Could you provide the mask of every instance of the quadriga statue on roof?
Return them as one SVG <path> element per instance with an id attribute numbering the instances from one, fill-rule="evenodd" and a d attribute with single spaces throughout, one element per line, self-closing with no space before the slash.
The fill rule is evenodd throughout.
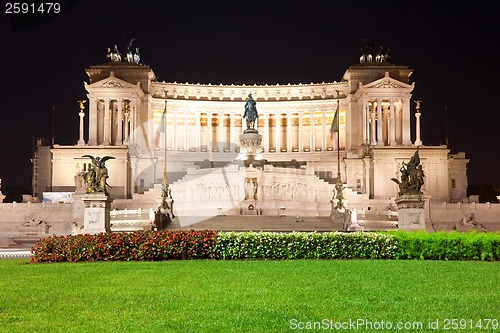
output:
<path id="1" fill-rule="evenodd" d="M 400 190 L 398 193 L 399 196 L 408 195 L 422 195 L 421 189 L 424 183 L 424 177 L 425 177 L 422 165 L 420 165 L 420 161 L 418 149 L 417 150 L 412 157 L 408 163 L 403 162 L 400 169 L 401 177 L 401 181 L 396 178 L 392 178 L 391 180 L 398 184 Z"/>
<path id="2" fill-rule="evenodd" d="M 89 157 L 92 161 L 92 165 L 89 169 L 84 175 L 84 185 L 87 193 L 101 192 L 107 194 L 106 186 L 110 186 L 107 183 L 107 179 L 109 178 L 108 171 L 105 165 L 105 162 L 110 159 L 114 159 L 115 158 L 110 156 L 98 157 L 94 157 L 90 155 L 84 155 L 81 157 Z"/>

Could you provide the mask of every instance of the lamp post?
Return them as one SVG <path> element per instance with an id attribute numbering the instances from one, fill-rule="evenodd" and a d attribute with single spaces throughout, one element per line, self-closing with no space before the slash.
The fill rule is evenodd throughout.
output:
<path id="1" fill-rule="evenodd" d="M 163 187 L 162 199 L 168 199 L 172 200 L 171 191 L 168 181 L 167 172 L 167 137 L 166 129 L 167 127 L 167 118 L 166 120 L 167 114 L 167 90 L 164 91 L 165 101 L 165 105 L 164 110 L 161 121 L 162 131 L 164 134 L 164 164 Z"/>

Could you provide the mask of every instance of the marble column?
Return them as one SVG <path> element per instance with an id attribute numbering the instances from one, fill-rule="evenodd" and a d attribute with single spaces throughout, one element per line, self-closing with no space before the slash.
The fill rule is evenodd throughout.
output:
<path id="1" fill-rule="evenodd" d="M 368 131 L 368 123 L 369 125 L 368 116 L 368 107 L 366 99 L 363 99 L 362 110 L 362 141 L 365 145 L 369 144 L 368 139 L 367 133 Z"/>
<path id="2" fill-rule="evenodd" d="M 412 145 L 410 137 L 410 112 L 409 97 L 401 100 L 402 104 L 402 131 L 403 145 L 408 146 Z"/>
<path id="3" fill-rule="evenodd" d="M 288 152 L 292 152 L 292 142 L 291 138 L 292 134 L 291 127 L 291 112 L 287 112 L 286 117 L 287 124 L 286 129 L 286 136 L 287 146 L 286 148 Z"/>
<path id="4" fill-rule="evenodd" d="M 299 111 L 298 114 L 298 148 L 299 152 L 302 152 L 303 150 L 303 111 Z"/>
<path id="5" fill-rule="evenodd" d="M 103 141 L 103 145 L 109 145 L 110 143 L 110 102 L 109 98 L 105 98 L 104 101 L 105 106 L 104 115 L 104 130 Z"/>
<path id="6" fill-rule="evenodd" d="M 390 130 L 389 134 L 390 146 L 395 146 L 396 144 L 396 128 L 395 113 L 395 109 L 394 98 L 390 98 L 390 126 L 389 130 Z"/>
<path id="7" fill-rule="evenodd" d="M 218 148 L 219 152 L 223 152 L 224 150 L 225 136 L 226 138 L 224 131 L 224 115 L 223 113 L 219 113 L 218 116 L 218 121 L 217 136 Z"/>
<path id="8" fill-rule="evenodd" d="M 178 146 L 177 145 L 177 112 L 175 111 L 173 111 L 173 128 L 172 132 L 174 132 L 169 134 L 172 136 L 172 149 L 173 151 L 177 150 Z"/>
<path id="9" fill-rule="evenodd" d="M 84 118 L 85 114 L 82 109 L 79 113 L 80 120 L 79 125 L 79 139 L 77 144 L 80 146 L 81 146 L 85 145 L 84 136 Z"/>
<path id="10" fill-rule="evenodd" d="M 89 130 L 88 128 L 89 134 L 89 138 L 88 145 L 93 146 L 97 145 L 97 122 L 98 124 L 97 115 L 97 106 L 98 100 L 94 97 L 89 97 Z"/>
<path id="11" fill-rule="evenodd" d="M 276 124 L 275 129 L 276 133 L 275 137 L 276 145 L 276 153 L 282 152 L 281 151 L 281 146 L 280 148 L 281 141 L 280 143 L 281 129 L 281 114 L 279 113 L 275 113 L 276 117 Z"/>
<path id="12" fill-rule="evenodd" d="M 269 113 L 265 113 L 264 116 L 264 136 L 263 134 L 264 140 L 264 150 L 265 152 L 269 152 Z"/>
<path id="13" fill-rule="evenodd" d="M 380 98 L 378 98 L 377 101 L 377 142 L 379 146 L 383 146 L 384 145 L 383 136 L 383 125 L 384 123 L 382 113 L 382 102 Z"/>
<path id="14" fill-rule="evenodd" d="M 198 112 L 196 112 L 196 140 L 195 144 L 196 148 L 196 151 L 200 151 L 201 145 L 201 114 Z"/>
<path id="15" fill-rule="evenodd" d="M 327 137 L 326 128 L 326 110 L 322 110 L 322 151 L 325 151 L 326 149 L 326 141 Z"/>
<path id="16" fill-rule="evenodd" d="M 186 111 L 184 114 L 184 143 L 183 147 L 184 151 L 188 151 L 189 149 L 189 112 Z"/>
<path id="17" fill-rule="evenodd" d="M 370 134 L 371 144 L 372 146 L 377 145 L 376 136 L 376 115 L 374 110 L 372 109 L 370 112 L 371 127 Z"/>
<path id="18" fill-rule="evenodd" d="M 207 112 L 207 133 L 208 131 L 207 140 L 207 151 L 212 151 L 213 147 L 212 146 L 212 139 L 213 135 L 212 130 L 213 132 L 212 123 L 212 117 L 213 117 L 211 112 Z"/>
<path id="19" fill-rule="evenodd" d="M 122 105 L 123 101 L 122 98 L 118 98 L 117 101 L 118 106 L 116 124 L 117 122 L 117 130 L 115 140 L 115 145 L 122 145 L 123 121 L 123 112 Z"/>
<path id="20" fill-rule="evenodd" d="M 420 133 L 420 120 L 421 114 L 420 112 L 416 112 L 415 114 L 416 120 L 416 139 L 414 144 L 415 146 L 419 146 L 423 144 L 422 143 Z"/>
<path id="21" fill-rule="evenodd" d="M 132 112 L 130 116 L 130 126 L 129 145 L 138 143 L 137 142 L 137 132 L 136 128 L 137 122 L 137 115 L 138 103 L 137 99 L 133 99 L 133 105 L 131 106 Z"/>
<path id="22" fill-rule="evenodd" d="M 128 144 L 129 134 L 129 112 L 127 109 L 124 114 L 124 125 L 123 123 L 124 129 L 124 138 L 122 143 L 125 145 Z"/>
<path id="23" fill-rule="evenodd" d="M 231 151 L 231 147 L 236 146 L 235 131 L 235 114 L 236 113 L 232 112 L 230 114 L 230 130 L 229 128 L 230 134 L 230 139 L 229 148 Z"/>
<path id="24" fill-rule="evenodd" d="M 310 150 L 312 153 L 315 149 L 315 145 L 314 143 L 315 137 L 315 132 L 314 115 L 314 111 L 310 111 Z"/>

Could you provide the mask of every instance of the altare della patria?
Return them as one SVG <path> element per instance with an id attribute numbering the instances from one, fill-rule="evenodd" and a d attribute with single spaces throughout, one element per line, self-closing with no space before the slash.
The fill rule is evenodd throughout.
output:
<path id="1" fill-rule="evenodd" d="M 166 82 L 158 80 L 152 68 L 141 63 L 139 48 L 130 48 L 122 55 L 116 46 L 108 49 L 104 63 L 87 67 L 86 98 L 75 103 L 75 115 L 80 122 L 74 133 L 78 140 L 75 145 L 45 145 L 39 140 L 33 158 L 33 195 L 24 214 L 16 213 L 16 204 L 1 204 L 8 218 L 9 239 L 22 238 L 19 225 L 37 218 L 50 225 L 50 235 L 87 232 L 146 230 L 154 228 L 210 228 L 224 230 L 354 230 L 422 229 L 430 231 L 440 226 L 448 230 L 467 217 L 469 225 L 497 226 L 495 205 L 484 207 L 467 197 L 467 159 L 464 152 L 452 154 L 446 145 L 427 146 L 421 136 L 421 117 L 425 117 L 425 102 L 411 100 L 415 84 L 409 81 L 414 69 L 393 63 L 388 53 L 366 46 L 362 53 L 337 81 L 305 84 L 268 85 L 246 84 L 234 85 Z M 103 213 L 97 229 L 88 220 Z M 90 213 L 89 208 L 102 207 L 102 213 Z M 42 237 L 47 228 L 43 227 L 34 237 Z M 52 218 L 43 211 L 52 206 Z"/>

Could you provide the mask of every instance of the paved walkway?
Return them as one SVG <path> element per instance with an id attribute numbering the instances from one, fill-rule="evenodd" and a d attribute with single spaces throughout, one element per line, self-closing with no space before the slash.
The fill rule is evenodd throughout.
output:
<path id="1" fill-rule="evenodd" d="M 342 229 L 341 223 L 333 222 L 330 217 L 296 217 L 288 216 L 284 217 L 270 216 L 226 216 L 204 217 L 181 217 L 177 218 L 169 229 L 178 229 L 187 230 L 191 229 L 198 230 L 237 231 L 282 231 L 286 232 L 297 231 L 317 231 L 321 232 L 332 231 L 338 231 Z"/>

